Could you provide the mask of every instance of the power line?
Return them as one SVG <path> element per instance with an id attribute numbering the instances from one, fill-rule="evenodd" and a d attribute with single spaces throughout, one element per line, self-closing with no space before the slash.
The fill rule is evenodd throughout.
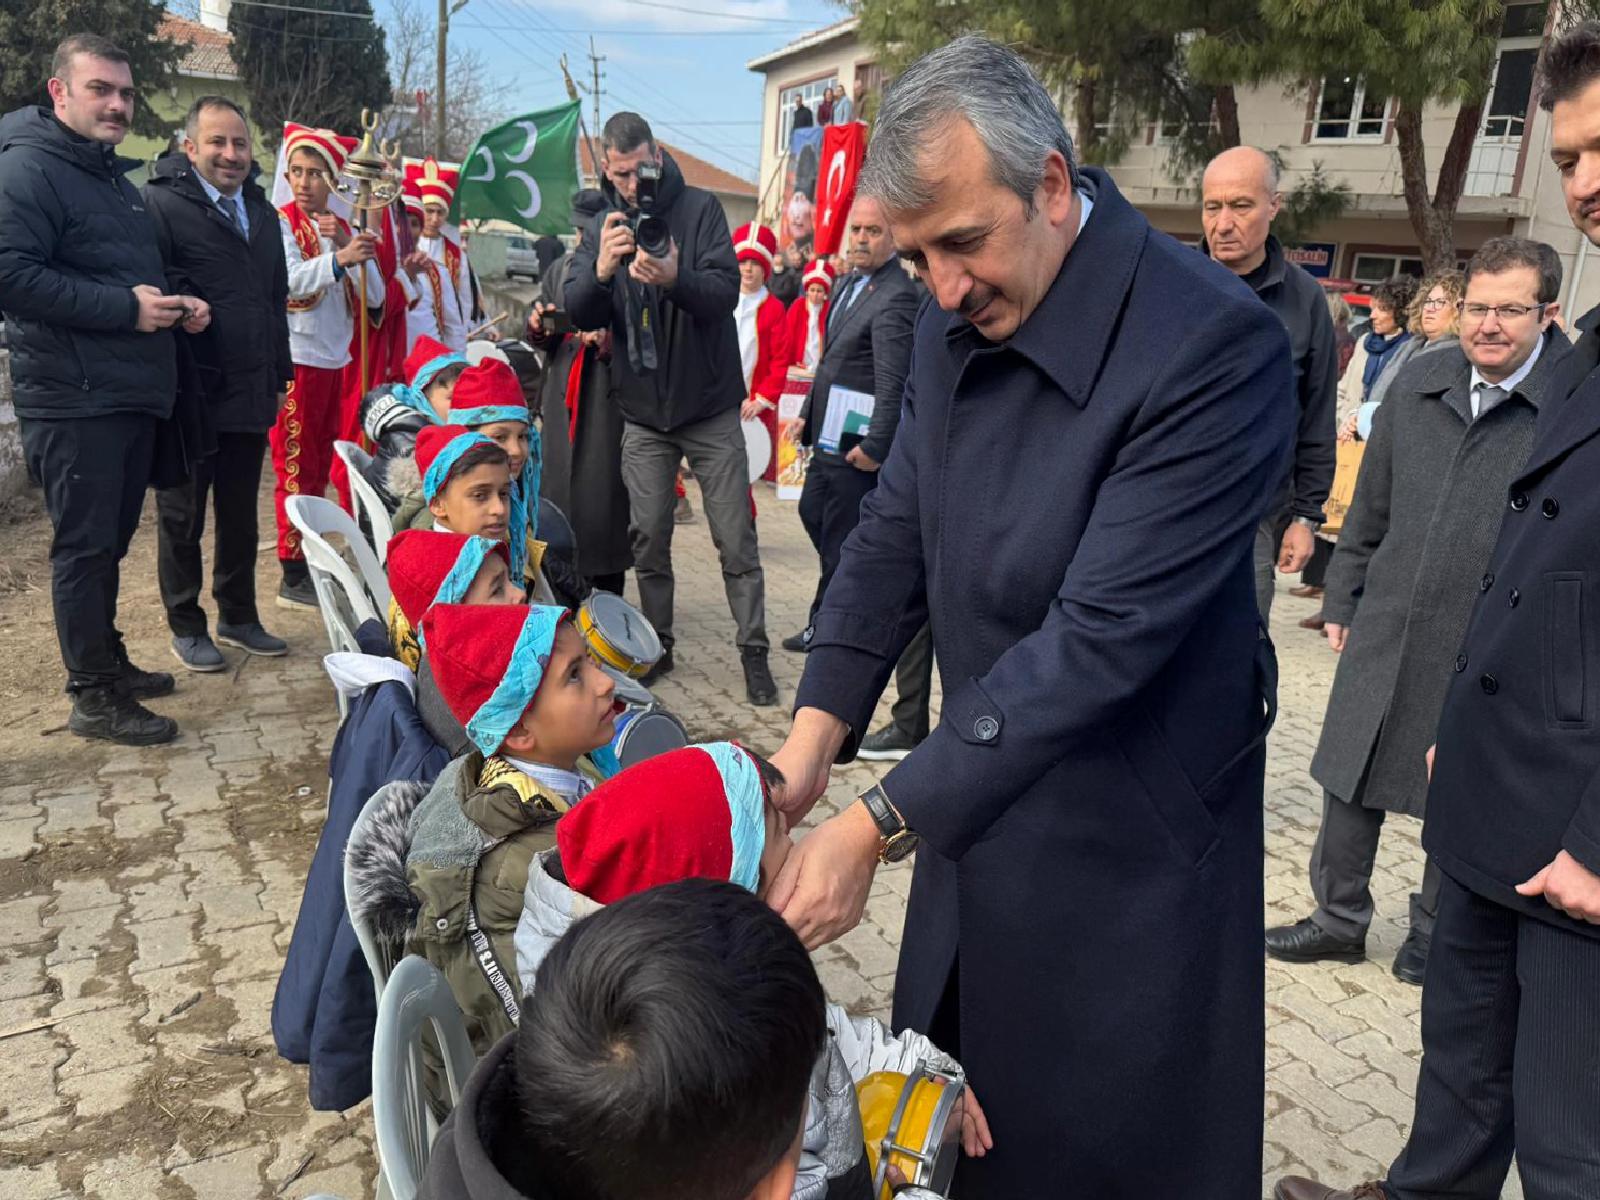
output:
<path id="1" fill-rule="evenodd" d="M 597 35 L 602 38 L 713 37 L 726 37 L 750 39 L 771 37 L 771 30 L 651 30 L 606 30 Z M 514 32 L 514 27 L 456 20 L 451 23 L 490 32 Z M 591 31 L 587 29 L 560 29 L 550 28 L 542 31 L 549 34 L 590 36 Z"/>
<path id="2" fill-rule="evenodd" d="M 262 8 L 330 17 L 342 17 L 356 19 L 376 24 L 378 19 L 371 12 L 365 13 L 276 3 L 271 0 L 232 0 L 234 5 Z"/>
<path id="3" fill-rule="evenodd" d="M 752 14 L 702 9 L 671 3 L 666 0 L 618 0 L 618 2 L 633 5 L 719 19 L 730 19 L 770 25 L 795 26 L 813 26 L 814 22 L 808 19 L 767 17 Z"/>

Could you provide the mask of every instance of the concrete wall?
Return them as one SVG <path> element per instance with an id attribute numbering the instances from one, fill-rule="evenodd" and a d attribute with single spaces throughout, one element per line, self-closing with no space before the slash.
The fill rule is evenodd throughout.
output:
<path id="1" fill-rule="evenodd" d="M 779 97 L 784 89 L 816 80 L 832 78 L 847 85 L 854 101 L 859 102 L 858 72 L 870 66 L 876 60 L 873 51 L 850 33 L 799 53 L 766 69 L 763 99 L 759 187 L 764 194 L 763 215 L 768 224 L 775 222 L 777 209 L 782 200 L 782 181 L 773 182 L 774 174 L 788 147 L 779 143 L 781 120 Z M 739 222 L 733 222 L 730 212 L 730 228 L 736 228 Z"/>
<path id="2" fill-rule="evenodd" d="M 8 352 L 0 349 L 0 500 L 5 500 L 19 492 L 26 485 L 26 473 L 24 465 L 18 424 L 13 404 Z"/>

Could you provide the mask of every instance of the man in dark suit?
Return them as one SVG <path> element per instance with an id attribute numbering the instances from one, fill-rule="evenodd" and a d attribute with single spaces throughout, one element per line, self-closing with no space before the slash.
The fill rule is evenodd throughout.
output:
<path id="1" fill-rule="evenodd" d="M 913 325 L 919 301 L 915 285 L 895 258 L 893 236 L 880 204 L 869 196 L 857 199 L 847 219 L 847 252 L 852 271 L 836 284 L 827 319 L 823 353 L 802 416 L 802 442 L 816 446 L 799 503 L 799 515 L 821 559 L 821 574 L 810 614 L 813 618 L 836 568 L 845 539 L 858 523 L 860 502 L 872 489 L 895 436 L 909 362 Z M 871 420 L 864 435 L 846 433 L 834 447 L 819 444 L 832 402 L 843 403 L 835 388 L 872 396 Z M 785 650 L 804 651 L 810 631 L 809 620 L 807 630 L 784 641 Z"/>
<path id="2" fill-rule="evenodd" d="M 1079 167 L 1054 99 L 1014 52 L 968 35 L 916 61 L 890 86 L 877 115 L 859 189 L 883 203 L 900 255 L 913 264 L 936 300 L 919 312 L 898 434 L 818 612 L 791 734 L 773 760 L 788 780 L 785 808 L 797 820 L 824 791 L 832 763 L 852 757 L 899 654 L 928 620 L 945 689 L 940 725 L 859 800 L 800 839 L 768 896 L 810 947 L 835 939 L 859 921 L 877 864 L 917 851 L 895 991 L 895 1026 L 924 1031 L 963 1063 L 997 1136 L 987 1156 L 962 1161 L 953 1190 L 965 1200 L 1119 1196 L 1236 1200 L 1260 1189 L 1264 1085 L 1262 809 L 1266 735 L 1276 673 L 1255 605 L 1251 556 L 1256 528 L 1281 480 L 1294 434 L 1289 337 L 1281 321 L 1226 269 L 1154 231 L 1102 170 Z"/>
<path id="3" fill-rule="evenodd" d="M 1296 1176 L 1277 1183 L 1278 1200 L 1421 1200 L 1438 1197 L 1484 1200 L 1499 1197 L 1514 1154 L 1528 1200 L 1589 1200 L 1600 1195 L 1600 1024 L 1595 1015 L 1600 986 L 1600 713 L 1600 491 L 1600 308 L 1576 322 L 1583 335 L 1551 381 L 1527 463 L 1508 487 L 1499 539 L 1484 573 L 1439 724 L 1423 842 L 1443 876 L 1422 1001 L 1422 1057 L 1411 1136 L 1383 1182 L 1343 1191 Z M 1600 246 L 1600 23 L 1580 25 L 1547 48 L 1541 103 L 1551 114 L 1551 149 L 1573 222 L 1589 241 Z M 1469 305 L 1463 309 L 1463 341 L 1480 325 L 1507 318 Z"/>
<path id="4" fill-rule="evenodd" d="M 287 270 L 277 215 L 257 182 L 249 127 L 241 108 L 222 96 L 198 98 L 186 116 L 183 150 L 161 157 L 144 192 L 172 290 L 204 297 L 211 304 L 212 326 L 192 342 L 215 439 L 215 452 L 197 462 L 187 483 L 158 491 L 158 571 L 176 658 L 191 672 L 220 672 L 227 665 L 208 632 L 206 615 L 199 602 L 203 581 L 201 544 L 209 499 L 214 511 L 213 595 L 218 607 L 217 641 L 262 656 L 287 654 L 287 644 L 261 627 L 256 600 L 259 487 L 267 440 L 293 372 L 287 321 Z"/>

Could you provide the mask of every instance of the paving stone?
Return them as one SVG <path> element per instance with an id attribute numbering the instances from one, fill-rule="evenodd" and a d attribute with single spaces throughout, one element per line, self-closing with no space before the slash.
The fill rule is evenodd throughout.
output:
<path id="1" fill-rule="evenodd" d="M 120 912 L 121 898 L 112 897 L 113 906 L 77 907 L 59 902 L 55 919 L 60 925 L 55 946 L 45 960 L 51 965 L 82 959 L 95 959 L 106 947 Z"/>
<path id="2" fill-rule="evenodd" d="M 24 858 L 37 852 L 39 845 L 38 833 L 44 818 L 29 816 L 0 821 L 0 860 Z"/>
<path id="3" fill-rule="evenodd" d="M 140 799 L 129 802 L 103 805 L 104 810 L 110 813 L 115 834 L 119 839 L 130 840 L 158 832 L 169 827 L 167 813 L 171 805 L 156 799 L 153 792 L 154 784 L 151 780 L 152 796 L 147 799 Z"/>
<path id="4" fill-rule="evenodd" d="M 137 973 L 173 966 L 193 961 L 199 954 L 199 947 L 194 934 L 195 918 L 188 916 L 176 916 L 131 924 L 127 927 L 137 941 L 137 951 L 132 970 Z"/>
<path id="5" fill-rule="evenodd" d="M 69 831 L 93 829 L 107 826 L 108 822 L 100 812 L 100 794 L 97 789 L 72 792 L 57 796 L 42 797 L 40 802 L 46 813 L 46 819 L 42 832 L 47 836 Z"/>
<path id="6" fill-rule="evenodd" d="M 0 1129 L 12 1130 L 64 1111 L 66 1102 L 57 1094 L 55 1071 L 67 1059 L 68 1053 L 51 1030 L 43 1030 L 6 1039 L 5 1048 L 5 1063 L 8 1085 L 0 1099 Z M 19 1129 L 11 1141 L 26 1140 Z"/>
<path id="7" fill-rule="evenodd" d="M 268 1146 L 250 1146 L 241 1149 L 192 1162 L 175 1168 L 172 1173 L 193 1191 L 194 1195 L 209 1200 L 258 1200 L 264 1190 L 261 1169 L 271 1152 Z"/>
<path id="8" fill-rule="evenodd" d="M 259 888 L 247 885 L 243 887 L 209 888 L 190 889 L 190 899 L 198 905 L 207 933 L 272 922 L 272 916 L 263 910 L 259 896 Z"/>
<path id="9" fill-rule="evenodd" d="M 124 888 L 128 898 L 130 923 L 147 923 L 169 918 L 180 917 L 189 922 L 200 907 L 187 893 L 188 873 L 177 865 L 165 866 L 154 877 L 127 883 Z"/>
<path id="10" fill-rule="evenodd" d="M 46 922 L 40 915 L 50 896 L 36 895 L 0 903 L 0 946 L 9 951 L 15 951 L 24 946 L 44 941 L 54 927 L 54 921 Z"/>
<path id="11" fill-rule="evenodd" d="M 0 962 L 0 1001 L 35 995 L 45 989 L 45 970 L 42 956 L 23 954 L 15 954 L 6 961 Z"/>
<path id="12" fill-rule="evenodd" d="M 71 1057 L 59 1069 L 60 1078 L 94 1074 L 143 1062 L 148 1055 L 147 1048 L 137 1032 L 135 1010 L 128 1005 L 115 1008 L 86 1012 L 68 1018 L 56 1026 L 56 1032 L 66 1038 L 72 1048 Z"/>
<path id="13" fill-rule="evenodd" d="M 34 1167 L 0 1166 L 0 1195 L 10 1200 L 49 1200 L 65 1194 L 59 1186 L 56 1169 L 50 1162 Z"/>
<path id="14" fill-rule="evenodd" d="M 90 1073 L 74 1074 L 63 1067 L 60 1092 L 74 1103 L 76 1116 L 81 1120 L 105 1117 L 123 1108 L 133 1100 L 135 1087 L 149 1068 L 145 1061 L 133 1061 L 128 1065 Z"/>
<path id="15" fill-rule="evenodd" d="M 132 1152 L 125 1152 L 96 1162 L 86 1174 L 83 1181 L 84 1195 L 89 1200 L 147 1200 L 171 1194 L 166 1188 L 166 1178 L 159 1165 Z"/>

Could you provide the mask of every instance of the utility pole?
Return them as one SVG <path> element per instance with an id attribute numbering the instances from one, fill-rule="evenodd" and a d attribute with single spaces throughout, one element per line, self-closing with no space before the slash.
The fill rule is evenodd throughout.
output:
<path id="1" fill-rule="evenodd" d="M 447 62 L 449 17 L 466 5 L 467 0 L 438 0 L 438 26 L 436 36 L 436 109 L 434 136 L 434 156 L 441 161 L 446 158 L 446 134 Z"/>
<path id="2" fill-rule="evenodd" d="M 600 97 L 602 93 L 601 85 L 602 73 L 599 66 L 605 61 L 605 56 L 600 56 L 596 53 L 594 40 L 591 35 L 589 39 L 590 48 L 589 57 L 591 61 L 593 83 L 592 92 L 594 108 L 594 128 L 598 131 L 602 128 L 601 119 Z"/>

